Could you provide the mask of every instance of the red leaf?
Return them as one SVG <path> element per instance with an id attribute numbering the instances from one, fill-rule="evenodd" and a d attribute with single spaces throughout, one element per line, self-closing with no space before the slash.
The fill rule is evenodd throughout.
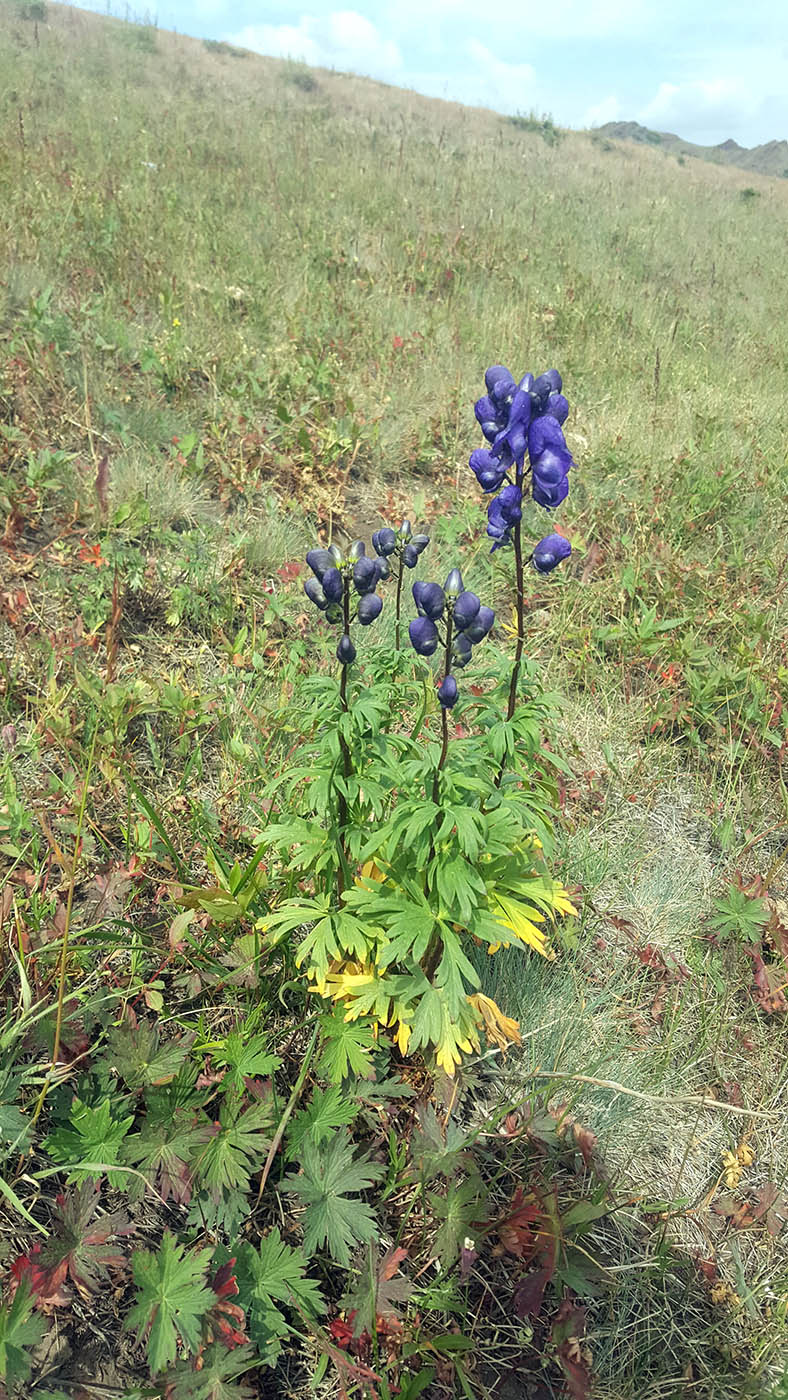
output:
<path id="1" fill-rule="evenodd" d="M 521 1320 L 529 1316 L 538 1316 L 541 1311 L 546 1287 L 550 1279 L 551 1270 L 544 1268 L 529 1275 L 518 1285 L 513 1298 L 513 1305 L 515 1313 Z"/>
<path id="2" fill-rule="evenodd" d="M 586 1309 L 579 1307 L 569 1299 L 565 1299 L 559 1309 L 552 1327 L 552 1339 L 556 1346 L 556 1356 L 565 1376 L 568 1391 L 573 1400 L 590 1400 L 592 1380 L 589 1354 L 581 1344 L 585 1333 Z"/>
<path id="3" fill-rule="evenodd" d="M 525 1198 L 522 1187 L 518 1186 L 513 1197 L 510 1213 L 497 1224 L 497 1232 L 501 1243 L 506 1251 L 516 1257 L 529 1260 L 534 1256 L 538 1243 L 539 1233 L 536 1227 L 543 1217 L 543 1207 L 535 1197 Z"/>

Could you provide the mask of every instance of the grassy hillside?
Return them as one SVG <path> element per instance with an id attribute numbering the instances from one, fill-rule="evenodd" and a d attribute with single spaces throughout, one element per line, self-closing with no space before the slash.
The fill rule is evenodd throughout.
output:
<path id="1" fill-rule="evenodd" d="M 630 120 L 605 123 L 596 130 L 596 136 L 603 139 L 611 138 L 638 143 L 646 143 L 659 148 L 665 153 L 679 157 L 690 156 L 723 165 L 728 164 L 765 175 L 783 178 L 788 176 L 788 143 L 784 140 L 773 140 L 751 148 L 741 147 L 735 140 L 729 139 L 714 146 L 705 146 L 687 141 L 673 133 L 655 131 Z"/>
<path id="2" fill-rule="evenodd" d="M 543 127 L 54 5 L 0 9 L 0 897 L 3 1064 L 0 1068 L 0 1330 L 35 1240 L 66 1237 L 54 1192 L 101 1189 L 101 1211 L 127 1214 L 91 1235 L 88 1196 L 79 1196 L 81 1244 L 109 1251 L 107 1288 L 72 1254 L 19 1334 L 33 1372 L 0 1370 L 0 1395 L 300 1395 L 311 1375 L 359 1394 L 638 1398 L 784 1396 L 788 1297 L 785 1012 L 788 689 L 787 618 L 788 182 Z M 333 647 L 303 600 L 303 554 L 317 539 L 346 541 L 405 515 L 433 530 L 429 578 L 462 556 L 466 582 L 497 604 L 497 646 L 506 647 L 513 575 L 506 553 L 487 554 L 483 501 L 467 468 L 485 367 L 501 359 L 517 373 L 558 365 L 571 403 L 572 493 L 553 521 L 574 544 L 561 577 L 533 578 L 528 604 L 528 661 L 556 700 L 545 742 L 564 761 L 555 790 L 555 870 L 575 892 L 580 915 L 558 934 L 556 962 L 484 958 L 484 990 L 521 1021 L 523 1048 L 476 1061 L 451 1089 L 423 1065 L 394 1062 L 396 1089 L 344 1086 L 342 1103 L 311 1066 L 315 995 L 303 996 L 291 954 L 261 952 L 258 917 L 277 898 L 282 872 L 251 870 L 257 836 L 281 797 L 266 786 L 298 759 L 310 672 L 330 674 Z M 316 1321 L 298 1269 L 305 1228 L 287 1183 L 302 1163 L 305 1097 L 338 1141 L 353 1099 L 353 1134 L 383 1174 L 371 1200 L 400 1318 L 382 1306 L 385 1266 L 361 1249 L 347 1270 L 321 1246 L 308 1253 L 328 1311 Z M 235 1255 L 252 1350 L 207 1343 L 205 1368 L 147 1376 L 145 1317 L 123 1331 L 142 1282 L 126 1268 L 132 1250 L 157 1251 L 166 1228 L 191 1252 L 193 1290 Z M 510 1301 L 540 1264 L 536 1243 L 511 1254 L 488 1222 L 504 1218 L 517 1189 L 554 1201 L 563 1259 L 578 1269 L 544 1313 Z M 278 1229 L 296 1273 L 268 1294 L 261 1279 Z M 478 1258 L 440 1269 L 434 1260 L 475 1234 Z M 156 1132 L 171 1120 L 184 1130 L 167 1165 Z M 465 1188 L 482 1178 L 491 1198 L 485 1226 Z M 352 1309 L 368 1319 L 364 1345 L 341 1332 Z"/>

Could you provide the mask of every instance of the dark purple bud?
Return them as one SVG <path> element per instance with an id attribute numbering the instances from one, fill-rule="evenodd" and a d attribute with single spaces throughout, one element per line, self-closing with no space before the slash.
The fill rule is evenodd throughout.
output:
<path id="1" fill-rule="evenodd" d="M 374 622 L 379 615 L 382 609 L 382 600 L 376 593 L 368 593 L 360 598 L 357 610 L 357 620 L 363 626 L 367 626 Z"/>
<path id="2" fill-rule="evenodd" d="M 391 572 L 390 566 L 387 557 L 376 556 L 374 561 L 376 566 L 379 580 L 384 581 L 389 579 Z"/>
<path id="3" fill-rule="evenodd" d="M 571 554 L 571 544 L 565 537 L 556 533 L 552 533 L 541 540 L 535 547 L 532 558 L 533 566 L 539 574 L 547 574 Z"/>
<path id="4" fill-rule="evenodd" d="M 485 436 L 490 442 L 505 425 L 505 415 L 499 415 L 498 409 L 489 396 L 483 396 L 474 404 L 474 413 Z"/>
<path id="5" fill-rule="evenodd" d="M 434 621 L 442 616 L 445 605 L 445 597 L 444 592 L 437 583 L 421 583 L 413 586 L 413 594 L 419 613 Z"/>
<path id="6" fill-rule="evenodd" d="M 353 582 L 357 592 L 363 594 L 372 592 L 378 584 L 378 571 L 376 561 L 372 558 L 365 556 L 357 559 L 353 571 Z"/>
<path id="7" fill-rule="evenodd" d="M 444 585 L 444 592 L 451 597 L 456 598 L 463 592 L 463 583 L 461 574 L 459 569 L 453 568 L 448 575 Z"/>
<path id="8" fill-rule="evenodd" d="M 355 561 L 365 556 L 366 552 L 364 541 L 359 539 L 352 542 L 348 551 L 348 559 Z"/>
<path id="9" fill-rule="evenodd" d="M 321 611 L 325 611 L 328 606 L 328 602 L 318 577 L 308 578 L 304 583 L 304 591 L 309 600 Z"/>
<path id="10" fill-rule="evenodd" d="M 551 392 L 555 391 L 556 387 L 550 379 L 547 373 L 538 376 L 533 385 L 531 392 L 540 400 L 545 402 Z"/>
<path id="11" fill-rule="evenodd" d="M 355 661 L 357 653 L 356 649 L 350 637 L 347 634 L 342 636 L 336 650 L 336 656 L 342 665 L 347 665 L 351 664 Z"/>
<path id="12" fill-rule="evenodd" d="M 477 644 L 485 638 L 493 626 L 495 619 L 494 611 L 489 607 L 481 606 L 474 620 L 465 631 L 465 635 L 472 644 Z"/>
<path id="13" fill-rule="evenodd" d="M 412 533 L 412 528 L 411 523 L 408 519 L 404 519 L 400 525 L 398 533 L 401 540 L 410 540 Z"/>
<path id="14" fill-rule="evenodd" d="M 426 617 L 420 617 L 413 620 L 409 625 L 409 638 L 414 649 L 418 654 L 426 657 L 430 656 L 436 651 L 439 640 L 437 629 L 433 621 Z"/>
<path id="15" fill-rule="evenodd" d="M 569 407 L 568 400 L 560 393 L 554 392 L 549 395 L 547 404 L 546 415 L 555 419 L 559 424 L 563 424 L 567 419 L 569 411 Z"/>
<path id="16" fill-rule="evenodd" d="M 341 572 L 337 568 L 331 567 L 324 573 L 322 581 L 323 590 L 330 603 L 338 603 L 342 600 L 344 591 L 344 583 Z"/>
<path id="17" fill-rule="evenodd" d="M 335 562 L 330 550 L 319 548 L 308 551 L 306 558 L 306 562 L 317 578 L 322 581 L 322 577 L 326 570 L 332 568 Z"/>
<path id="18" fill-rule="evenodd" d="M 395 551 L 397 544 L 397 538 L 394 530 L 389 527 L 383 527 L 373 535 L 373 543 L 378 554 L 387 557 Z"/>
<path id="19" fill-rule="evenodd" d="M 562 388 L 562 378 L 558 370 L 553 368 L 548 370 L 541 378 L 549 383 L 552 392 L 560 392 Z"/>
<path id="20" fill-rule="evenodd" d="M 456 628 L 462 633 L 472 623 L 479 612 L 481 604 L 477 595 L 470 591 L 465 591 L 460 594 L 455 603 L 453 615 Z"/>
<path id="21" fill-rule="evenodd" d="M 507 381 L 514 385 L 514 381 L 510 371 L 505 366 L 499 365 L 493 365 L 486 370 L 485 375 L 485 384 L 488 394 L 491 395 L 496 384 L 503 381 Z"/>
<path id="22" fill-rule="evenodd" d="M 530 394 L 530 392 L 533 388 L 534 382 L 534 377 L 532 373 L 529 372 L 524 375 L 519 384 L 518 388 Z"/>
<path id="23" fill-rule="evenodd" d="M 341 566 L 344 561 L 344 557 L 339 547 L 335 544 L 331 544 L 329 547 L 329 552 L 331 553 L 334 563 L 337 567 Z"/>
<path id="24" fill-rule="evenodd" d="M 455 704 L 458 697 L 458 687 L 455 678 L 450 674 L 445 676 L 437 692 L 439 701 L 443 709 L 451 709 Z"/>
<path id="25" fill-rule="evenodd" d="M 423 534 L 414 534 L 410 542 L 411 546 L 416 550 L 418 555 L 421 555 L 430 542 L 430 536 Z"/>
<path id="26" fill-rule="evenodd" d="M 411 544 L 406 544 L 402 552 L 402 561 L 405 566 L 409 568 L 414 568 L 418 562 L 419 554 L 417 549 Z"/>

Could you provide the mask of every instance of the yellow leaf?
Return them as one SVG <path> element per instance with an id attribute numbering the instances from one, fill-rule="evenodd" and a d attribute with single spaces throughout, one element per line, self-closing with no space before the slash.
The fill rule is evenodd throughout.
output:
<path id="1" fill-rule="evenodd" d="M 468 997 L 468 1001 L 477 1013 L 488 1043 L 495 1044 L 504 1052 L 510 1044 L 521 1044 L 519 1023 L 502 1012 L 495 1001 L 483 994 L 479 993 Z"/>
<path id="2" fill-rule="evenodd" d="M 507 929 L 521 942 L 532 948 L 538 953 L 549 960 L 554 960 L 555 954 L 548 946 L 545 932 L 539 929 L 536 925 L 544 922 L 544 915 L 532 907 L 510 897 L 492 893 L 491 898 L 491 910 L 496 920 L 503 928 Z M 503 943 L 508 943 L 504 938 Z"/>

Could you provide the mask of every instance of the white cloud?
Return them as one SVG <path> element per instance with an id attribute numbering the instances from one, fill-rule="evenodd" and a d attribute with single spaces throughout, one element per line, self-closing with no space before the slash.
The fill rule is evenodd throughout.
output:
<path id="1" fill-rule="evenodd" d="M 472 39 L 466 43 L 466 54 L 477 67 L 474 78 L 469 81 L 469 93 L 461 100 L 490 106 L 499 111 L 517 112 L 529 110 L 534 103 L 535 89 L 535 70 L 530 64 L 518 62 L 508 63 L 500 59 L 478 40 Z"/>
<path id="2" fill-rule="evenodd" d="M 757 112 L 763 101 L 763 94 L 754 86 L 738 77 L 720 77 L 707 80 L 694 80 L 676 84 L 665 82 L 661 83 L 654 97 L 637 116 L 641 122 L 654 128 L 673 131 L 687 139 L 692 139 L 702 143 L 714 143 L 727 138 L 734 130 L 739 131 Z"/>
<path id="3" fill-rule="evenodd" d="M 622 115 L 622 108 L 618 98 L 613 95 L 609 95 L 596 104 L 588 108 L 583 116 L 581 124 L 584 129 L 603 125 L 609 122 L 619 120 Z"/>
<path id="4" fill-rule="evenodd" d="M 232 43 L 268 55 L 300 59 L 311 65 L 362 73 L 373 77 L 394 79 L 401 75 L 403 60 L 398 46 L 393 40 L 385 38 L 368 18 L 354 10 L 337 10 L 324 17 L 303 15 L 296 25 L 251 25 L 228 37 Z"/>

